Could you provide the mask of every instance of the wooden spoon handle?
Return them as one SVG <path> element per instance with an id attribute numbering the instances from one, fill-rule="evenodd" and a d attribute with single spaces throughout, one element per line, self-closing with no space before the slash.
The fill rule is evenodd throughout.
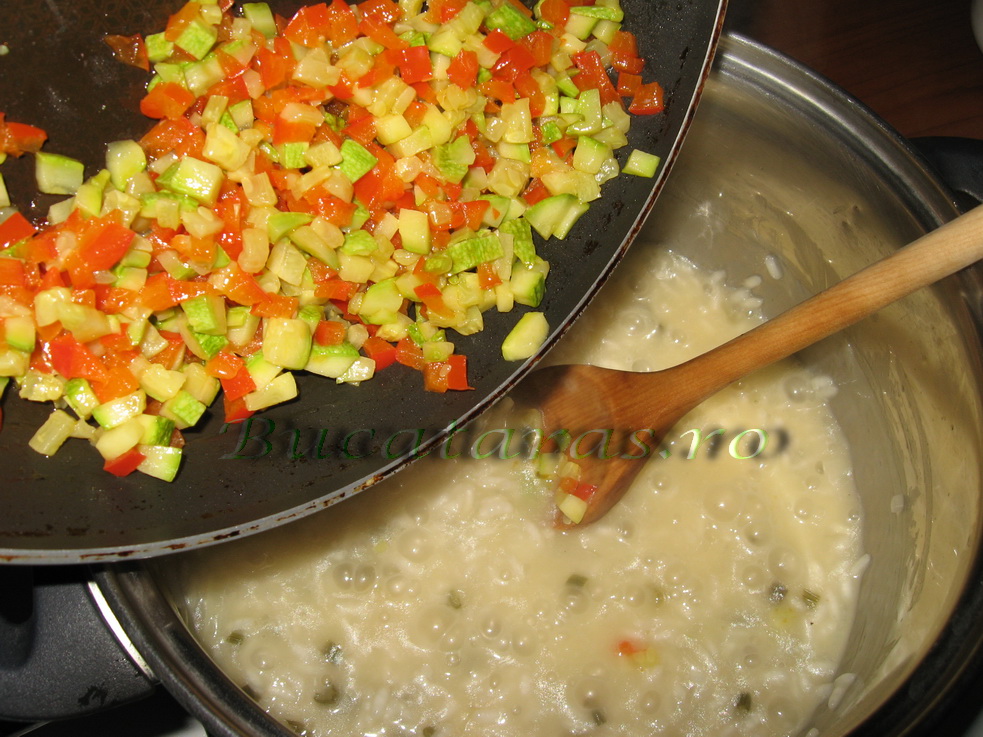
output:
<path id="1" fill-rule="evenodd" d="M 692 407 L 724 387 L 762 367 L 789 356 L 853 324 L 906 295 L 956 272 L 983 258 L 983 206 L 979 206 L 754 329 L 690 361 L 670 369 L 680 405 Z"/>

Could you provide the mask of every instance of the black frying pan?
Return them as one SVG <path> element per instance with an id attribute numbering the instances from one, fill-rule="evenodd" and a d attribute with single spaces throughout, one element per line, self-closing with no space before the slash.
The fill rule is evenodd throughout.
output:
<path id="1" fill-rule="evenodd" d="M 251 426 L 225 427 L 220 403 L 197 429 L 187 433 L 188 447 L 179 477 L 169 485 L 138 473 L 118 480 L 102 470 L 99 455 L 83 441 L 69 441 L 52 459 L 29 451 L 27 442 L 51 408 L 21 400 L 12 385 L 3 399 L 4 422 L 0 438 L 0 559 L 18 563 L 62 563 L 155 555 L 255 532 L 310 513 L 371 484 L 406 464 L 419 438 L 438 452 L 442 433 L 459 428 L 503 395 L 536 362 L 506 363 L 500 357 L 501 341 L 518 317 L 490 311 L 482 334 L 453 341 L 468 357 L 473 392 L 426 394 L 418 373 L 395 364 L 361 387 L 340 385 L 316 376 L 299 376 L 300 399 L 257 415 Z M 136 109 L 147 76 L 114 60 L 103 36 L 158 31 L 183 0 L 3 0 L 2 38 L 10 53 L 0 57 L 0 109 L 12 120 L 39 125 L 50 133 L 47 149 L 83 160 L 89 176 L 102 166 L 105 142 L 140 136 L 150 125 Z M 666 88 L 668 103 L 664 114 L 633 120 L 629 146 L 658 153 L 664 162 L 657 180 L 625 176 L 606 184 L 603 197 L 580 221 L 567 239 L 540 248 L 552 266 L 543 308 L 553 329 L 547 345 L 553 344 L 602 283 L 638 231 L 680 145 L 703 84 L 720 29 L 725 0 L 623 0 L 626 29 L 636 32 L 646 64 L 645 79 L 658 79 Z M 35 198 L 31 156 L 6 162 L 1 168 L 15 202 L 31 215 L 43 215 L 51 201 Z M 275 11 L 289 16 L 300 3 L 270 0 Z M 466 452 L 470 438 L 462 432 L 451 449 Z"/>

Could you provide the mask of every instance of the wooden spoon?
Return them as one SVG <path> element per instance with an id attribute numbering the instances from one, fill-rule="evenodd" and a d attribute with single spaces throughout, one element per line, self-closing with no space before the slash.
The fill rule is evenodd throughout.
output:
<path id="1" fill-rule="evenodd" d="M 954 273 L 983 258 L 983 206 L 978 207 L 771 320 L 702 355 L 664 371 L 640 373 L 583 365 L 557 365 L 536 370 L 515 388 L 514 397 L 542 411 L 546 436 L 565 429 L 573 439 L 584 437 L 581 448 L 572 447 L 566 452 L 580 468 L 581 490 L 596 487 L 588 498 L 581 525 L 598 520 L 620 499 L 644 465 L 643 457 L 655 451 L 665 435 L 683 416 L 707 398 L 744 376 L 789 356 L 849 326 L 906 295 Z M 609 431 L 605 454 L 600 448 L 590 453 L 590 444 L 599 440 L 603 431 Z M 576 523 L 557 510 L 556 527 L 569 528 Z"/>

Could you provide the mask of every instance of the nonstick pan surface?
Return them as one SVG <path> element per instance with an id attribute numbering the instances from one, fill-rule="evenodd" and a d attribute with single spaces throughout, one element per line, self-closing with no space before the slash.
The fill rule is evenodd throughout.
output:
<path id="1" fill-rule="evenodd" d="M 519 315 L 486 312 L 486 330 L 472 337 L 453 336 L 459 352 L 467 354 L 472 392 L 425 393 L 418 373 L 395 364 L 362 386 L 338 385 L 319 376 L 299 375 L 300 398 L 257 415 L 249 425 L 226 426 L 219 403 L 187 437 L 185 459 L 175 482 L 164 483 L 138 473 L 118 479 L 102 471 L 99 455 L 83 441 L 70 441 L 52 458 L 31 452 L 26 443 L 50 411 L 50 406 L 23 401 L 11 385 L 3 401 L 3 426 L 0 435 L 0 560 L 17 563 L 69 563 L 156 555 L 259 531 L 310 513 L 374 483 L 411 461 L 414 449 L 441 451 L 441 439 L 461 428 L 507 392 L 536 362 L 508 363 L 501 359 L 500 343 Z M 0 57 L 0 109 L 10 119 L 43 127 L 50 136 L 45 149 L 83 160 L 88 176 L 102 168 L 106 142 L 141 136 L 151 123 L 137 112 L 147 75 L 115 60 L 103 36 L 156 32 L 180 6 L 182 0 L 4 0 L 3 42 L 10 51 Z M 629 245 L 662 185 L 693 114 L 720 30 L 724 0 L 623 0 L 626 29 L 634 32 L 647 63 L 644 76 L 663 83 L 668 105 L 662 115 L 634 118 L 628 145 L 661 155 L 661 173 L 655 180 L 623 176 L 605 185 L 604 193 L 564 241 L 539 246 L 552 265 L 543 309 L 552 331 L 546 347 L 552 345 L 590 299 Z M 31 217 L 42 217 L 53 200 L 35 196 L 32 156 L 5 161 L 2 171 L 13 201 Z M 300 3 L 270 0 L 274 11 L 289 17 Z M 467 452 L 469 437 L 460 431 L 450 452 Z"/>

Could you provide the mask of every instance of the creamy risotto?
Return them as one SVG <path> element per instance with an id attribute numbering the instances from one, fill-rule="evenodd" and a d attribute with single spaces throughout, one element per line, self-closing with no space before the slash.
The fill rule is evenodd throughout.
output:
<path id="1" fill-rule="evenodd" d="M 594 525 L 561 534 L 550 527 L 550 487 L 525 459 L 423 459 L 386 484 L 310 518 L 268 534 L 192 554 L 183 564 L 184 608 L 199 639 L 229 675 L 275 716 L 306 735 L 532 736 L 573 735 L 786 735 L 806 728 L 811 712 L 830 695 L 853 616 L 860 563 L 860 511 L 846 448 L 827 404 L 835 389 L 829 380 L 787 361 L 719 394 L 683 420 L 631 489 L 611 513 Z M 759 318 L 750 285 L 728 286 L 722 274 L 703 274 L 682 258 L 666 253 L 643 272 L 621 273 L 558 349 L 554 358 L 648 371 L 677 363 L 750 328 Z M 507 423 L 508 406 L 487 422 Z M 742 433 L 757 444 L 730 443 Z"/>

